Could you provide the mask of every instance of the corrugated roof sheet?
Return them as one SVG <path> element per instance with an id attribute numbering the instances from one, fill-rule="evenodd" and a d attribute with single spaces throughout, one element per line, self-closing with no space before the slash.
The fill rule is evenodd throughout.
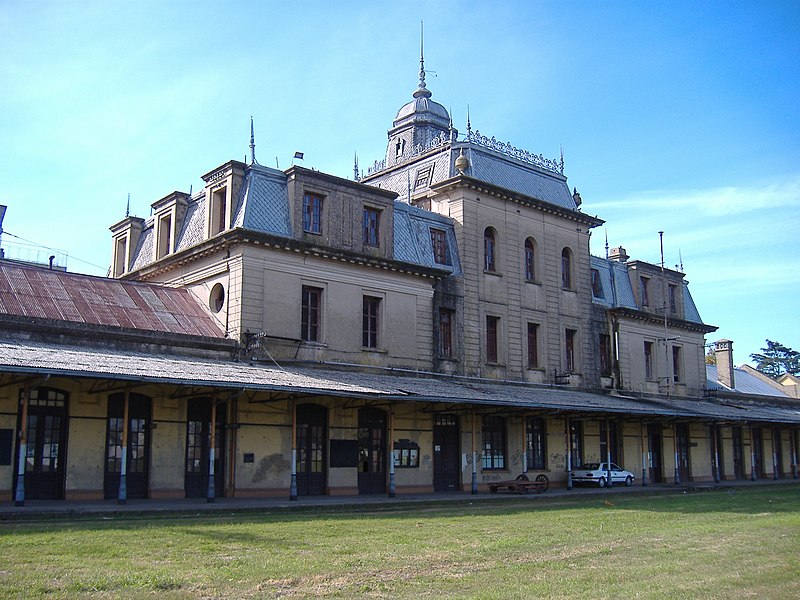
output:
<path id="1" fill-rule="evenodd" d="M 789 398 L 789 395 L 752 375 L 745 370 L 734 367 L 734 380 L 735 388 L 731 388 L 722 384 L 719 380 L 717 365 L 706 365 L 707 383 L 707 388 L 711 390 L 722 390 L 733 391 L 745 394 L 750 394 L 766 396 L 772 396 L 784 398 Z"/>
<path id="2" fill-rule="evenodd" d="M 117 280 L 7 263 L 0 261 L 0 312 L 11 315 L 68 321 L 75 323 L 83 323 L 220 338 L 224 332 L 188 290 L 143 283 Z"/>
<path id="3" fill-rule="evenodd" d="M 0 342 L 0 372 L 49 374 L 55 376 L 103 378 L 148 383 L 160 383 L 267 391 L 290 391 L 296 393 L 439 403 L 463 403 L 501 408 L 617 414 L 643 416 L 700 418 L 727 421 L 752 421 L 800 423 L 800 402 L 797 407 L 761 405 L 742 406 L 697 399 L 647 399 L 606 395 L 560 388 L 453 378 L 438 378 L 431 376 L 389 375 L 308 367 L 289 366 L 283 369 L 268 365 L 148 355 L 131 352 L 89 349 L 25 341 L 21 342 Z"/>

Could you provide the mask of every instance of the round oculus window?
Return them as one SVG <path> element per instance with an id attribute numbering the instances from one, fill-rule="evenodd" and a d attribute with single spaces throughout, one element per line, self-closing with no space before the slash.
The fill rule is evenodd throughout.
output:
<path id="1" fill-rule="evenodd" d="M 225 289 L 221 283 L 216 283 L 211 290 L 209 300 L 209 306 L 212 311 L 216 313 L 220 312 L 224 306 L 225 296 Z"/>

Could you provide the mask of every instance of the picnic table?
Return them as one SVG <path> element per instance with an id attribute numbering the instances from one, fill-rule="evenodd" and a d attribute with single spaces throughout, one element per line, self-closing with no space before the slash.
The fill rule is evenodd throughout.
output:
<path id="1" fill-rule="evenodd" d="M 527 474 L 523 473 L 518 476 L 513 480 L 494 482 L 489 484 L 490 493 L 495 493 L 500 489 L 506 489 L 511 492 L 515 492 L 521 494 L 526 494 L 530 489 L 535 489 L 538 494 L 549 490 L 549 478 L 544 474 L 539 474 L 532 481 Z"/>

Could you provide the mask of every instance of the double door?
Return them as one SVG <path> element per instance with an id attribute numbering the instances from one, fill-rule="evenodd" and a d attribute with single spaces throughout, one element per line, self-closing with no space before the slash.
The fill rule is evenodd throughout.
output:
<path id="1" fill-rule="evenodd" d="M 200 498 L 208 496 L 209 485 L 211 437 L 212 407 L 213 399 L 209 398 L 190 399 L 187 414 L 185 477 L 185 494 L 187 498 Z M 214 413 L 215 433 L 213 437 L 214 459 L 214 496 L 219 497 L 224 496 L 225 459 L 225 443 L 226 403 L 216 403 Z"/>

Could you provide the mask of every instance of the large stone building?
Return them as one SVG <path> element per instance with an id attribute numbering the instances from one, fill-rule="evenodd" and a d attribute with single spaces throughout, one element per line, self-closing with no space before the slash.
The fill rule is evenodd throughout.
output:
<path id="1" fill-rule="evenodd" d="M 229 161 L 204 175 L 205 187 L 194 194 L 174 192 L 153 203 L 149 219 L 128 217 L 113 226 L 112 279 L 95 278 L 0 262 L 0 326 L 6 334 L 0 350 L 0 493 L 20 503 L 36 498 L 140 498 L 395 493 L 415 491 L 485 490 L 491 483 L 528 472 L 568 486 L 573 467 L 608 458 L 642 474 L 641 483 L 707 481 L 755 475 L 776 477 L 796 474 L 800 406 L 792 401 L 758 396 L 733 403 L 709 394 L 703 362 L 705 335 L 715 330 L 700 319 L 682 272 L 630 259 L 620 247 L 604 258 L 589 256 L 589 232 L 603 221 L 583 213 L 580 195 L 568 186 L 561 161 L 548 160 L 471 131 L 459 134 L 425 85 L 424 67 L 411 101 L 400 109 L 389 130 L 386 156 L 353 181 L 296 166 L 282 172 L 250 162 Z M 770 442 L 774 461 L 738 447 Z"/>

